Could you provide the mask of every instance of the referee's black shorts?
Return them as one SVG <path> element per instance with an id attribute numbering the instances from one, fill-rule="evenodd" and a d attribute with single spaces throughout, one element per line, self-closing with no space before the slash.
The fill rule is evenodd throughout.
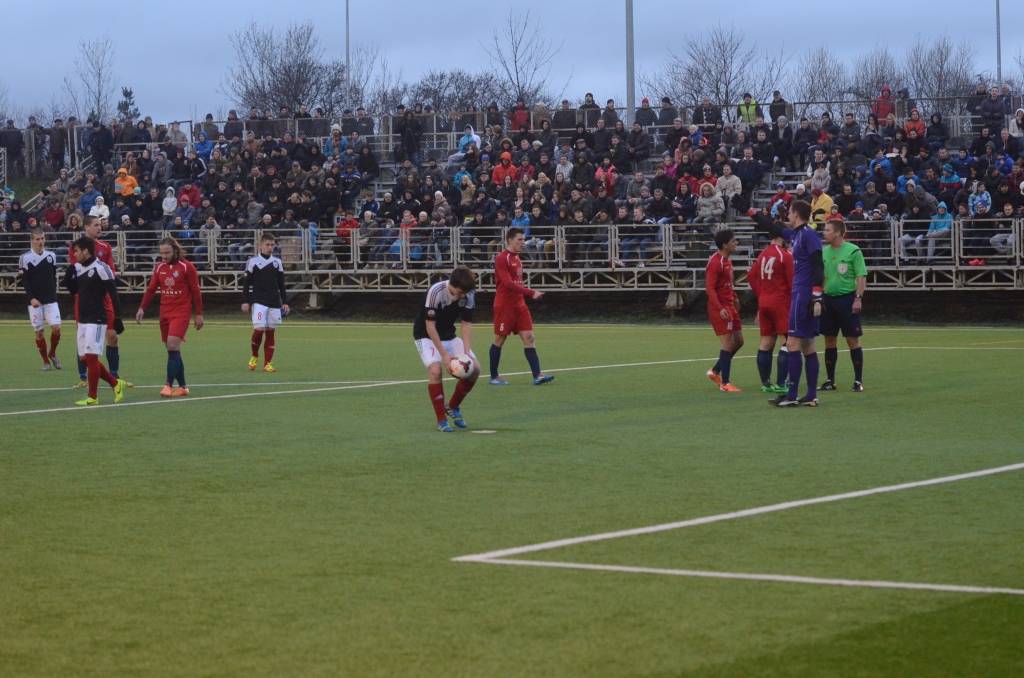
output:
<path id="1" fill-rule="evenodd" d="M 824 295 L 822 313 L 820 317 L 820 333 L 825 336 L 838 336 L 841 330 L 844 337 L 849 338 L 863 335 L 859 314 L 853 312 L 854 292 L 845 295 L 835 296 Z"/>

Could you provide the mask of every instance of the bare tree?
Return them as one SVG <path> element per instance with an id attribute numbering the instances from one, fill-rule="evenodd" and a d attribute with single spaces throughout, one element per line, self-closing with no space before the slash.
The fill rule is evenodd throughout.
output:
<path id="1" fill-rule="evenodd" d="M 668 96 L 682 105 L 697 106 L 705 96 L 721 107 L 728 120 L 735 116 L 734 105 L 748 92 L 760 102 L 768 101 L 771 93 L 786 79 L 790 59 L 781 51 L 774 53 L 760 49 L 735 28 L 716 25 L 688 42 L 682 54 L 672 53 L 662 71 L 649 78 L 641 78 L 641 86 L 659 96 Z"/>
<path id="2" fill-rule="evenodd" d="M 809 50 L 796 63 L 789 87 L 794 102 L 794 116 L 798 118 L 803 116 L 816 117 L 827 110 L 834 118 L 837 110 L 842 108 L 842 104 L 848 97 L 849 85 L 846 65 L 824 45 Z"/>
<path id="3" fill-rule="evenodd" d="M 904 68 L 907 82 L 918 99 L 918 104 L 923 113 L 938 112 L 948 115 L 964 110 L 966 99 L 973 92 L 976 75 L 973 49 L 966 41 L 955 45 L 950 37 L 945 35 L 935 39 L 924 40 L 920 36 L 906 52 Z M 936 98 L 922 101 L 919 97 Z"/>
<path id="4" fill-rule="evenodd" d="M 115 55 L 114 44 L 110 38 L 98 38 L 94 40 L 84 40 L 79 43 L 79 52 L 74 63 L 73 72 L 63 78 L 62 87 L 74 114 L 81 119 L 85 110 L 86 117 L 107 121 L 112 116 L 115 93 L 113 64 Z"/>
<path id="5" fill-rule="evenodd" d="M 880 46 L 855 60 L 850 76 L 849 89 L 851 94 L 858 100 L 869 101 L 877 97 L 883 85 L 889 85 L 894 91 L 903 85 L 904 75 L 896 59 L 886 47 Z"/>
<path id="6" fill-rule="evenodd" d="M 8 88 L 4 82 L 0 81 L 0 119 L 5 120 L 9 117 L 11 107 Z"/>
<path id="7" fill-rule="evenodd" d="M 431 70 L 418 81 L 410 86 L 410 96 L 412 100 L 431 104 L 436 111 L 454 112 L 466 111 L 471 105 L 483 109 L 492 101 L 496 101 L 502 97 L 501 87 L 492 73 L 472 73 L 458 69 L 444 71 Z"/>
<path id="8" fill-rule="evenodd" d="M 492 64 L 494 77 L 501 95 L 497 102 L 502 109 L 510 106 L 521 97 L 529 106 L 541 99 L 559 98 L 565 87 L 553 98 L 548 87 L 551 68 L 564 43 L 556 45 L 545 38 L 540 22 L 532 19 L 529 10 L 523 14 L 517 14 L 510 10 L 505 25 L 493 31 L 490 43 L 481 45 L 489 54 Z"/>
<path id="9" fill-rule="evenodd" d="M 248 108 L 270 109 L 275 111 L 283 105 L 293 110 L 301 104 L 320 100 L 326 69 L 321 59 L 321 49 L 312 23 L 292 24 L 280 32 L 272 27 L 262 27 L 253 21 L 248 27 L 233 34 L 230 38 L 236 57 L 236 64 L 229 70 L 226 89 L 239 105 Z"/>

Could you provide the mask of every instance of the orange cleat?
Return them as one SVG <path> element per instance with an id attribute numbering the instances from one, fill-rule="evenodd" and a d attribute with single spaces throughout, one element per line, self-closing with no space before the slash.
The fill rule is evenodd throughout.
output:
<path id="1" fill-rule="evenodd" d="M 189 395 L 189 389 L 186 387 L 175 387 L 171 393 L 171 397 L 185 397 Z"/>
<path id="2" fill-rule="evenodd" d="M 714 383 L 721 386 L 721 376 L 709 369 L 706 374 L 709 379 Z"/>
<path id="3" fill-rule="evenodd" d="M 169 385 L 164 385 L 162 389 L 161 389 L 159 393 L 160 397 L 167 398 L 173 397 L 173 388 Z"/>
<path id="4" fill-rule="evenodd" d="M 719 390 L 723 392 L 735 393 L 743 391 L 730 383 L 728 384 L 720 384 Z"/>

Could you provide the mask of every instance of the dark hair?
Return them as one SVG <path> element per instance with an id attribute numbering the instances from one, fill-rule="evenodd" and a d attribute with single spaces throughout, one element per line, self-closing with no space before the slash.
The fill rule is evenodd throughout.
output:
<path id="1" fill-rule="evenodd" d="M 72 243 L 72 247 L 81 250 L 89 252 L 90 256 L 95 256 L 95 241 L 87 236 L 81 236 Z"/>
<path id="2" fill-rule="evenodd" d="M 715 233 L 714 241 L 718 249 L 722 249 L 731 241 L 736 237 L 732 229 L 725 228 L 727 229 L 722 229 Z"/>
<path id="3" fill-rule="evenodd" d="M 465 292 L 472 292 L 476 286 L 476 276 L 468 267 L 458 267 L 453 270 L 449 280 L 451 285 Z"/>
<path id="4" fill-rule="evenodd" d="M 805 221 L 809 221 L 811 212 L 811 207 L 809 203 L 801 200 L 794 200 L 789 209 Z"/>
<path id="5" fill-rule="evenodd" d="M 517 227 L 513 227 L 508 230 L 505 238 L 506 242 L 513 239 L 520 234 L 524 234 L 524 230 Z"/>

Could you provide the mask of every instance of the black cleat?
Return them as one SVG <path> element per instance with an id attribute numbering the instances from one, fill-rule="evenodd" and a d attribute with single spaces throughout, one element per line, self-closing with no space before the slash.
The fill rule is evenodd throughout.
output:
<path id="1" fill-rule="evenodd" d="M 799 399 L 798 403 L 800 406 L 811 407 L 818 407 L 819 402 L 817 398 L 812 398 L 808 396 L 803 396 L 805 397 Z"/>
<path id="2" fill-rule="evenodd" d="M 826 380 L 819 388 L 818 390 L 823 391 L 836 391 L 837 389 L 835 383 L 831 380 Z"/>
<path id="3" fill-rule="evenodd" d="M 864 386 L 862 382 L 858 381 L 854 381 L 853 385 L 851 388 L 851 392 L 864 392 Z"/>
<path id="4" fill-rule="evenodd" d="M 770 404 L 777 407 L 794 407 L 799 405 L 800 401 L 796 399 L 792 399 L 787 395 L 780 395 L 769 401 Z"/>

